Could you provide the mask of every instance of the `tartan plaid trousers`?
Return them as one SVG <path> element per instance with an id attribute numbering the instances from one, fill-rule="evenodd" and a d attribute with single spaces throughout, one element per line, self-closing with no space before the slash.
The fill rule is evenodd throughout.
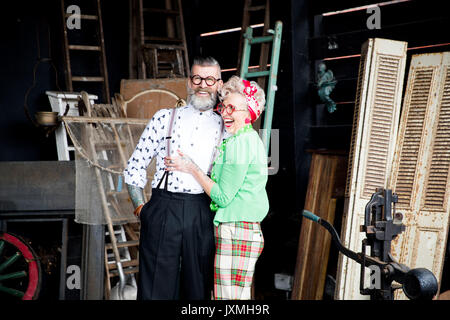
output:
<path id="1" fill-rule="evenodd" d="M 234 222 L 221 223 L 215 227 L 215 234 L 216 252 L 214 264 L 214 298 L 217 300 L 251 300 L 251 287 L 256 263 L 264 247 L 264 240 L 259 222 L 248 222 L 240 221 Z"/>

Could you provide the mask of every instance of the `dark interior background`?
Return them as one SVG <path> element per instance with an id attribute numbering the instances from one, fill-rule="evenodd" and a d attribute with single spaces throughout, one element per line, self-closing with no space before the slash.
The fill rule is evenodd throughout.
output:
<path id="1" fill-rule="evenodd" d="M 364 10 L 326 16 L 321 14 L 376 3 L 376 1 L 334 1 L 280 0 L 271 2 L 271 28 L 278 19 L 283 22 L 282 43 L 272 128 L 280 130 L 280 167 L 278 173 L 270 177 L 267 187 L 271 208 L 263 223 L 266 245 L 257 267 L 256 280 L 257 298 L 285 299 L 285 292 L 274 289 L 274 273 L 294 274 L 303 205 L 308 181 L 310 155 L 306 150 L 323 148 L 347 151 L 349 147 L 360 50 L 363 43 L 371 36 L 408 41 L 408 63 L 412 54 L 450 50 L 450 38 L 448 34 L 450 17 L 443 1 L 408 1 L 381 6 L 381 29 L 368 29 L 366 24 L 369 14 Z M 31 120 L 36 111 L 51 111 L 45 90 L 65 90 L 61 7 L 59 0 L 32 1 L 17 0 L 1 6 L 3 14 L 0 23 L 0 161 L 40 161 L 57 160 L 55 138 L 52 133 L 47 137 L 43 129 L 35 126 Z M 244 0 L 236 0 L 219 3 L 205 0 L 183 0 L 184 21 L 190 61 L 195 55 L 212 55 L 218 59 L 223 69 L 236 68 L 239 40 L 239 31 L 210 37 L 200 37 L 202 33 L 241 26 Z M 120 91 L 120 80 L 128 78 L 128 51 L 129 41 L 128 0 L 109 1 L 103 0 L 102 9 L 107 63 L 111 96 Z M 337 110 L 331 114 L 320 102 L 315 84 L 317 64 L 322 61 L 333 71 L 338 82 L 330 97 L 337 102 Z M 444 271 L 443 289 L 449 288 L 448 271 Z M 329 264 L 335 263 L 336 252 L 332 250 Z M 237 71 L 229 71 L 223 74 L 224 81 Z M 339 211 L 342 215 L 342 205 L 335 216 L 339 229 Z M 250 24 L 263 22 L 261 18 Z M 52 58 L 48 62 L 39 58 Z"/>

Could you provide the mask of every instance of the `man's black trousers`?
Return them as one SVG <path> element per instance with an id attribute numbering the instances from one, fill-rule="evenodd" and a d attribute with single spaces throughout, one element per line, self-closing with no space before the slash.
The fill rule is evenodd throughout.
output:
<path id="1" fill-rule="evenodd" d="M 210 299 L 213 281 L 213 267 L 215 246 L 214 242 L 213 221 L 213 214 L 209 208 L 210 200 L 206 194 L 195 194 L 175 193 L 153 188 L 151 200 L 144 205 L 140 214 L 141 223 L 139 257 L 139 270 L 137 300 L 143 300 L 158 299 L 171 300 L 175 299 L 202 300 Z"/>

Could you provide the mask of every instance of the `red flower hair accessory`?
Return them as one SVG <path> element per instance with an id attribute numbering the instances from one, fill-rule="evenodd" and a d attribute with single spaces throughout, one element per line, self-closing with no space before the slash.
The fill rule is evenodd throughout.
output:
<path id="1" fill-rule="evenodd" d="M 248 109 L 250 113 L 252 124 L 259 117 L 260 113 L 259 103 L 258 102 L 255 97 L 255 92 L 256 94 L 257 90 L 256 86 L 252 85 L 248 80 L 243 79 L 243 83 L 245 87 L 243 91 L 244 94 L 246 98 Z"/>

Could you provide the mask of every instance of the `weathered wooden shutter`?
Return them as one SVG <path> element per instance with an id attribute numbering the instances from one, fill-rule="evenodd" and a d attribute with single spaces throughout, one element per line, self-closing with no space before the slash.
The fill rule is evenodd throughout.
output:
<path id="1" fill-rule="evenodd" d="M 416 55 L 412 57 L 400 126 L 398 142 L 393 169 L 391 188 L 400 196 L 396 211 L 403 213 L 406 230 L 392 244 L 392 251 L 395 258 L 411 268 L 424 267 L 433 272 L 440 283 L 447 239 L 449 215 L 450 178 L 449 174 L 450 160 L 450 52 L 440 53 Z M 396 299 L 403 299 L 407 298 L 399 290 L 396 294 Z"/>
<path id="2" fill-rule="evenodd" d="M 364 208 L 377 187 L 386 188 L 393 159 L 400 111 L 406 56 L 407 42 L 376 38 L 367 40 L 362 47 L 355 103 L 352 138 L 350 150 L 346 189 L 346 197 L 341 235 L 342 240 L 345 246 L 354 251 L 361 252 L 361 241 L 365 235 L 359 231 L 364 219 Z M 340 254 L 338 263 L 337 284 L 335 295 L 336 299 L 364 299 L 368 298 L 359 294 L 360 272 L 360 265 Z"/>

